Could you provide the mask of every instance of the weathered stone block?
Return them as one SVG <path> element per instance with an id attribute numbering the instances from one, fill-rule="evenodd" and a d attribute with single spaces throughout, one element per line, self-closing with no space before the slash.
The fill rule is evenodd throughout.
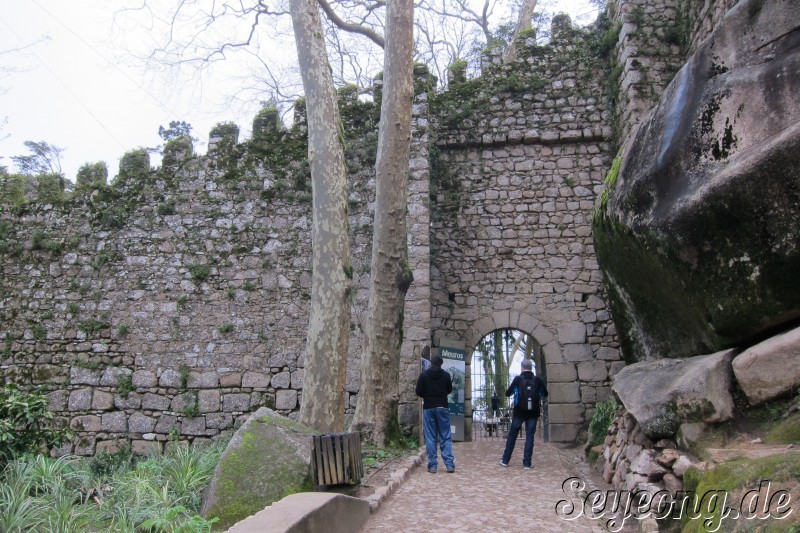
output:
<path id="1" fill-rule="evenodd" d="M 620 361 L 621 357 L 619 350 L 615 348 L 606 347 L 602 347 L 598 349 L 596 354 L 596 358 L 601 360 L 616 361 Z"/>
<path id="2" fill-rule="evenodd" d="M 138 440 L 131 440 L 131 450 L 134 454 L 146 456 L 153 455 L 157 455 L 162 453 L 162 444 L 156 441 Z"/>
<path id="3" fill-rule="evenodd" d="M 75 385 L 91 385 L 95 386 L 99 384 L 102 371 L 100 370 L 92 370 L 76 366 L 70 367 L 70 384 Z"/>
<path id="4" fill-rule="evenodd" d="M 573 442 L 577 439 L 578 435 L 579 426 L 575 424 L 550 423 L 550 440 L 553 442 Z"/>
<path id="5" fill-rule="evenodd" d="M 558 364 L 552 364 L 548 362 L 546 367 L 548 383 L 567 382 L 574 382 L 577 378 L 577 374 L 576 365 L 570 363 Z"/>
<path id="6" fill-rule="evenodd" d="M 586 362 L 582 362 L 578 364 L 578 376 L 581 381 L 593 382 L 604 381 L 608 378 L 608 374 L 605 361 L 588 361 Z"/>
<path id="7" fill-rule="evenodd" d="M 73 418 L 70 422 L 70 428 L 76 431 L 95 432 L 100 431 L 102 426 L 100 417 L 95 415 L 87 415 Z"/>
<path id="8" fill-rule="evenodd" d="M 561 324 L 557 327 L 559 341 L 562 345 L 569 344 L 583 344 L 586 340 L 586 325 L 581 322 L 571 322 L 567 323 Z"/>
<path id="9" fill-rule="evenodd" d="M 583 422 L 584 405 L 580 404 L 556 404 L 550 403 L 548 412 L 550 422 L 558 424 L 579 424 Z"/>
<path id="10" fill-rule="evenodd" d="M 170 411 L 180 413 L 187 409 L 192 408 L 197 403 L 198 397 L 196 392 L 192 391 L 188 391 L 177 395 L 172 400 L 170 406 Z"/>
<path id="11" fill-rule="evenodd" d="M 233 422 L 233 418 L 231 414 L 227 413 L 210 413 L 205 415 L 206 421 L 206 427 L 210 429 L 226 429 L 232 426 Z"/>
<path id="12" fill-rule="evenodd" d="M 146 410 L 163 411 L 168 410 L 170 406 L 170 400 L 168 397 L 152 393 L 145 393 L 142 398 L 142 408 Z"/>
<path id="13" fill-rule="evenodd" d="M 128 420 L 128 430 L 132 433 L 147 433 L 152 432 L 155 428 L 157 421 L 156 419 L 137 413 L 132 413 Z"/>
<path id="14" fill-rule="evenodd" d="M 114 394 L 108 392 L 102 391 L 95 391 L 93 395 L 92 404 L 92 410 L 111 410 L 114 406 Z"/>
<path id="15" fill-rule="evenodd" d="M 82 411 L 91 409 L 92 390 L 93 389 L 87 388 L 71 391 L 68 402 L 68 411 Z"/>
<path id="16" fill-rule="evenodd" d="M 298 389 L 298 390 L 303 388 L 304 380 L 304 369 L 299 369 L 299 370 L 291 372 L 291 388 L 294 389 Z"/>
<path id="17" fill-rule="evenodd" d="M 121 450 L 124 445 L 124 441 L 120 440 L 107 440 L 103 441 L 98 441 L 96 444 L 96 454 L 105 453 L 112 454 Z"/>
<path id="18" fill-rule="evenodd" d="M 298 399 L 298 394 L 296 390 L 280 390 L 276 392 L 275 408 L 278 410 L 292 410 L 297 407 Z"/>
<path id="19" fill-rule="evenodd" d="M 222 456 L 206 495 L 201 511 L 203 515 L 219 517 L 218 527 L 225 529 L 242 519 L 257 512 L 291 492 L 301 490 L 304 484 L 308 483 L 309 465 L 311 458 L 310 440 L 313 430 L 279 415 L 270 409 L 262 408 L 255 412 L 235 434 Z M 262 480 L 281 479 L 280 483 L 266 483 Z M 228 486 L 236 486 L 238 490 L 227 490 Z"/>
<path id="20" fill-rule="evenodd" d="M 255 372 L 245 372 L 242 377 L 241 384 L 242 387 L 251 388 L 265 388 L 269 386 L 271 377 L 270 374 L 267 374 Z"/>
<path id="21" fill-rule="evenodd" d="M 123 412 L 113 412 L 111 413 L 103 414 L 101 417 L 101 426 L 103 431 L 118 433 L 127 432 L 127 415 Z"/>
<path id="22" fill-rule="evenodd" d="M 130 393 L 123 397 L 119 394 L 115 394 L 114 399 L 114 404 L 115 408 L 119 410 L 134 409 L 139 409 L 141 406 L 141 395 L 137 393 Z"/>
<path id="23" fill-rule="evenodd" d="M 289 372 L 281 372 L 272 376 L 271 383 L 272 387 L 279 389 L 286 389 L 290 387 L 291 383 L 291 376 Z"/>
<path id="24" fill-rule="evenodd" d="M 281 353 L 272 355 L 268 361 L 267 365 L 271 367 L 280 367 L 291 366 L 297 363 L 297 354 L 285 353 Z"/>
<path id="25" fill-rule="evenodd" d="M 198 401 L 199 411 L 202 413 L 208 413 L 215 412 L 220 410 L 221 396 L 219 390 L 202 390 L 198 392 Z"/>
<path id="26" fill-rule="evenodd" d="M 239 393 L 232 394 L 226 394 L 222 395 L 223 412 L 244 412 L 249 409 L 250 399 L 249 394 Z"/>
<path id="27" fill-rule="evenodd" d="M 147 370 L 138 370 L 133 372 L 132 379 L 132 384 L 135 388 L 139 389 L 144 388 L 150 388 L 158 386 L 158 379 L 155 373 Z"/>
<path id="28" fill-rule="evenodd" d="M 219 375 L 215 372 L 204 372 L 200 373 L 196 372 L 190 372 L 188 379 L 187 386 L 190 388 L 202 389 L 200 388 L 214 388 L 218 386 L 219 382 Z"/>
<path id="29" fill-rule="evenodd" d="M 159 378 L 159 384 L 161 387 L 174 388 L 180 388 L 185 384 L 182 384 L 181 374 L 178 371 L 170 369 L 165 369 L 161 374 Z"/>
<path id="30" fill-rule="evenodd" d="M 124 367 L 110 367 L 105 369 L 100 380 L 100 385 L 107 387 L 117 387 L 121 379 L 132 376 L 132 370 Z"/>
<path id="31" fill-rule="evenodd" d="M 552 383 L 548 385 L 548 389 L 549 395 L 548 400 L 553 403 L 578 403 L 581 401 L 580 392 L 580 386 L 578 382 L 572 382 L 568 383 Z"/>
<path id="32" fill-rule="evenodd" d="M 48 401 L 48 408 L 52 411 L 63 411 L 67 409 L 67 404 L 69 396 L 69 392 L 64 390 L 59 390 L 46 394 Z"/>
<path id="33" fill-rule="evenodd" d="M 183 435 L 206 435 L 206 420 L 204 416 L 199 416 L 201 417 L 185 418 L 182 422 L 180 432 Z"/>
<path id="34" fill-rule="evenodd" d="M 158 419 L 155 429 L 156 433 L 164 434 L 168 434 L 175 428 L 177 429 L 179 426 L 179 422 L 177 417 L 172 415 L 168 415 L 162 414 Z"/>
<path id="35" fill-rule="evenodd" d="M 237 372 L 231 372 L 225 373 L 219 375 L 219 381 L 220 387 L 227 388 L 233 387 L 237 387 L 241 386 L 243 377 L 241 373 Z"/>
<path id="36" fill-rule="evenodd" d="M 571 344 L 563 346 L 563 352 L 565 361 L 572 362 L 591 361 L 593 358 L 593 353 L 590 345 L 586 344 Z"/>

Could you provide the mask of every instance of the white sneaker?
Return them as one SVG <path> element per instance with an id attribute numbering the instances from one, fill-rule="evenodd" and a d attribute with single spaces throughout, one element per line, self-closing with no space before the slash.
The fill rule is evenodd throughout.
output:
<path id="1" fill-rule="evenodd" d="M 508 465 L 508 464 L 503 462 L 502 459 L 499 462 L 499 464 L 503 467 L 507 467 Z"/>

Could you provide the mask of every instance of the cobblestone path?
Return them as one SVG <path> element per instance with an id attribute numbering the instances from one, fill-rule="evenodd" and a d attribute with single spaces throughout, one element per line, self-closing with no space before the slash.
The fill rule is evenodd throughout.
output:
<path id="1" fill-rule="evenodd" d="M 440 458 L 440 471 L 436 474 L 428 474 L 425 461 L 411 472 L 410 476 L 372 515 L 362 531 L 403 533 L 416 532 L 432 533 L 445 532 L 494 532 L 511 533 L 527 531 L 568 533 L 573 532 L 603 532 L 602 522 L 582 517 L 572 520 L 564 520 L 556 514 L 557 502 L 567 499 L 561 487 L 565 480 L 578 474 L 569 455 L 548 444 L 541 443 L 537 435 L 533 458 L 534 470 L 524 471 L 522 465 L 522 451 L 524 440 L 519 440 L 508 468 L 498 465 L 505 443 L 501 440 L 485 440 L 453 444 L 457 471 L 453 474 L 446 473 Z"/>

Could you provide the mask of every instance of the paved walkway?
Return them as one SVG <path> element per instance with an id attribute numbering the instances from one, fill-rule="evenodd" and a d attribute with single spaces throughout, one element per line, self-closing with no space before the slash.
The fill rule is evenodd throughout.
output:
<path id="1" fill-rule="evenodd" d="M 567 499 L 561 487 L 567 478 L 581 474 L 573 457 L 580 454 L 580 450 L 562 451 L 554 446 L 542 443 L 537 435 L 533 458 L 534 470 L 524 471 L 522 467 L 522 450 L 525 440 L 519 439 L 510 464 L 506 469 L 498 464 L 505 444 L 503 440 L 484 440 L 453 444 L 457 471 L 453 474 L 446 473 L 440 458 L 440 471 L 436 474 L 427 473 L 425 460 L 411 472 L 407 480 L 373 513 L 364 527 L 363 532 L 423 533 L 454 532 L 497 532 L 510 533 L 528 531 L 569 533 L 574 532 L 603 532 L 602 521 L 581 517 L 570 521 L 560 518 L 556 513 L 557 502 Z M 580 500 L 574 499 L 577 508 Z"/>

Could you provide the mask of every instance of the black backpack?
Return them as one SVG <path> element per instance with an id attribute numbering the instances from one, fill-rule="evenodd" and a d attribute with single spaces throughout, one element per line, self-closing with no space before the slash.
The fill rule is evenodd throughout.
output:
<path id="1" fill-rule="evenodd" d="M 518 385 L 518 396 L 517 407 L 520 412 L 534 414 L 538 416 L 539 412 L 539 388 L 535 377 L 532 379 L 528 379 L 520 376 L 520 381 Z"/>

